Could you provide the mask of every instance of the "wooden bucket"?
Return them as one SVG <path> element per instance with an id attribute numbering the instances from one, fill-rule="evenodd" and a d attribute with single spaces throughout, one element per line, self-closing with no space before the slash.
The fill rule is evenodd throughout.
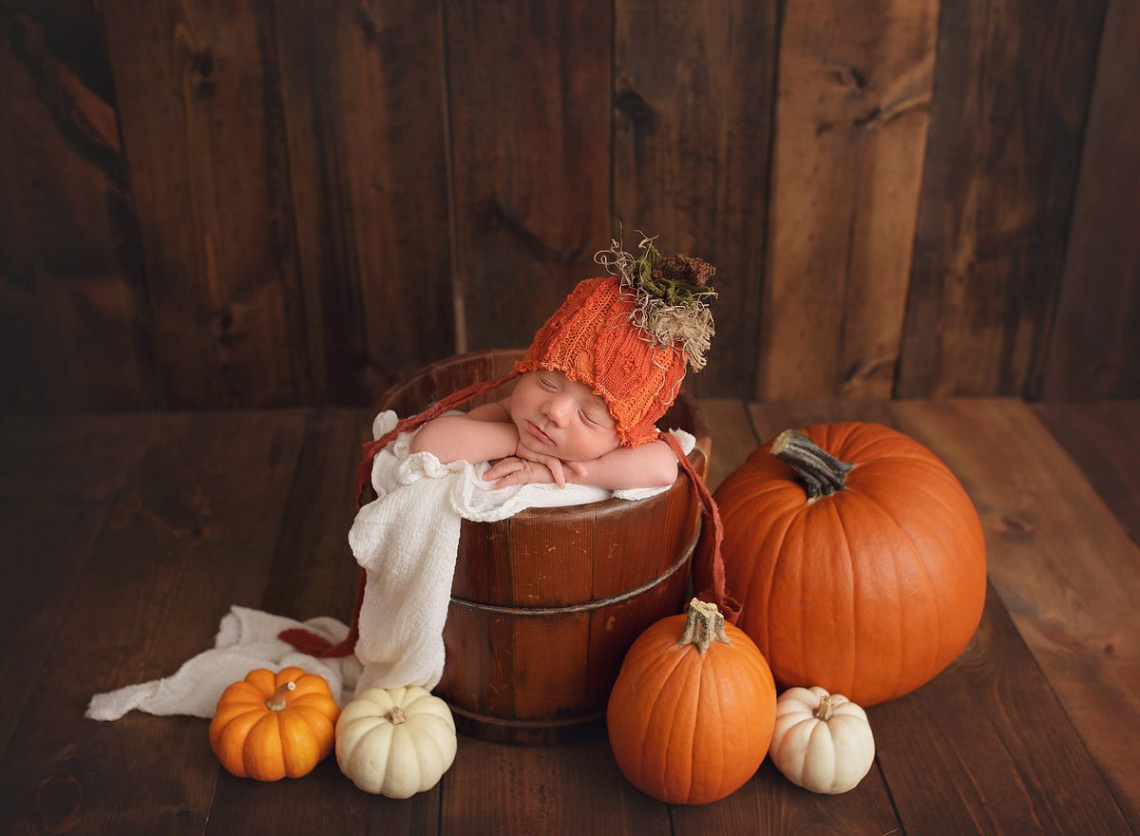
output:
<path id="1" fill-rule="evenodd" d="M 526 511 L 494 524 L 463 520 L 449 612 L 444 632 L 446 662 L 442 680 L 435 690 L 452 708 L 460 732 L 499 742 L 542 745 L 594 737 L 603 731 L 606 702 L 627 649 L 642 631 L 660 618 L 680 612 L 689 590 L 690 562 L 699 533 L 701 506 L 688 478 L 682 473 L 670 490 L 644 501 L 608 500 L 587 505 Z M 474 382 L 507 376 L 522 350 L 492 350 L 462 355 L 431 365 L 385 395 L 380 406 L 402 417 L 415 414 L 444 396 Z M 658 426 L 685 429 L 699 439 L 690 456 L 697 473 L 705 474 L 711 447 L 707 425 L 695 401 L 684 392 Z M 511 383 L 468 405 L 503 398 Z"/>

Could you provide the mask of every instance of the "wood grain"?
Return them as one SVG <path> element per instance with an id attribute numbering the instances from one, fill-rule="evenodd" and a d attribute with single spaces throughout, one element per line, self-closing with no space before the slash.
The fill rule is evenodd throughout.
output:
<path id="1" fill-rule="evenodd" d="M 903 398 L 985 394 L 1019 396 L 1039 391 L 1058 294 L 1087 107 L 1091 90 L 1105 1 L 1061 0 L 1044 5 L 1028 0 L 994 4 L 986 0 L 941 4 L 934 97 L 914 248 L 914 261 L 894 396 Z"/>
<path id="2" fill-rule="evenodd" d="M 782 20 L 767 267 L 764 292 L 763 347 L 755 396 L 766 401 L 830 397 L 888 397 L 897 363 L 929 118 L 938 9 L 938 0 L 879 0 L 871 5 L 845 0 L 817 0 L 788 5 Z"/>
<path id="3" fill-rule="evenodd" d="M 749 832 L 788 836 L 807 833 L 842 833 L 893 834 L 900 831 L 898 817 L 892 808 L 891 799 L 879 770 L 873 766 L 869 775 L 854 789 L 842 795 L 832 796 L 817 795 L 791 784 L 767 758 L 756 774 L 744 787 L 722 801 L 700 807 L 670 807 L 675 835 L 682 836 L 716 833 Z"/>
<path id="4" fill-rule="evenodd" d="M 313 389 L 299 269 L 280 74 L 272 6 L 268 0 L 229 6 L 167 0 L 154 3 L 113 3 L 100 7 L 119 100 L 118 114 L 140 228 L 154 335 L 155 358 L 164 401 L 169 406 L 279 406 L 312 400 Z"/>
<path id="5" fill-rule="evenodd" d="M 303 416 L 297 413 L 172 416 L 125 481 L 107 523 L 87 559 L 82 585 L 62 616 L 58 633 L 0 768 L 0 808 L 13 811 L 10 832 L 76 828 L 126 833 L 203 831 L 220 766 L 208 746 L 203 720 L 130 715 L 114 723 L 96 723 L 81 716 L 93 693 L 172 674 L 187 659 L 212 646 L 219 619 L 233 603 L 255 606 L 263 589 L 303 429 Z"/>
<path id="6" fill-rule="evenodd" d="M 276 545 L 272 569 L 261 603 L 265 611 L 300 620 L 331 615 L 346 623 L 351 620 L 359 569 L 346 539 L 356 513 L 355 478 L 364 440 L 371 437 L 366 414 L 360 410 L 325 410 L 308 413 L 296 470 L 290 481 L 283 526 Z"/>
<path id="7" fill-rule="evenodd" d="M 700 254 L 718 265 L 717 331 L 706 370 L 689 381 L 698 395 L 784 400 L 972 395 L 1080 398 L 1140 395 L 1137 211 L 1136 12 L 1127 0 L 966 0 L 760 2 L 470 3 L 373 0 L 326 6 L 273 0 L 221 5 L 189 0 L 102 2 L 6 0 L 0 14 L 0 408 L 51 411 L 371 404 L 384 389 L 426 363 L 471 348 L 525 344 L 578 280 L 598 272 L 592 256 L 620 229 L 628 247 L 642 228 L 667 248 Z"/>
<path id="8" fill-rule="evenodd" d="M 455 257 L 458 351 L 529 345 L 535 333 L 579 280 L 599 274 L 592 256 L 610 242 L 610 85 L 612 12 L 610 4 L 594 0 L 571 4 L 542 0 L 528 4 L 472 3 L 444 2 L 453 187 Z"/>
<path id="9" fill-rule="evenodd" d="M 1140 6 L 1123 0 L 1108 0 L 1095 82 L 1085 136 L 1057 314 L 1042 394 L 1048 399 L 1136 396 L 1140 393 L 1140 368 L 1134 359 L 1140 356 L 1140 294 L 1136 290 L 1140 271 L 1140 236 L 1136 235 L 1140 206 L 1140 118 L 1134 103 L 1140 98 Z"/>
<path id="10" fill-rule="evenodd" d="M 327 5 L 278 3 L 276 17 L 288 133 L 290 176 L 295 207 L 304 304 L 316 399 L 341 405 L 374 403 L 381 393 L 408 371 L 455 352 L 450 260 L 446 133 L 440 9 L 409 0 L 372 2 Z"/>
<path id="11" fill-rule="evenodd" d="M 876 735 L 879 761 L 906 832 L 965 832 L 1021 834 L 1126 833 L 1130 825 L 1065 712 L 991 587 L 987 596 L 987 607 L 976 635 L 951 668 L 911 695 L 869 709 L 869 717 Z M 931 772 L 947 776 L 944 780 L 928 781 Z"/>
<path id="12" fill-rule="evenodd" d="M 0 9 L 0 198 L 0 407 L 7 409 L 69 411 L 149 408 L 158 404 L 144 277 L 137 259 L 137 244 L 113 101 L 106 89 L 106 59 L 98 34 L 98 22 L 89 6 L 15 3 Z"/>
<path id="13" fill-rule="evenodd" d="M 1140 401 L 1111 401 L 1102 403 L 1080 404 L 1039 403 L 1032 407 L 1034 414 L 1049 430 L 1073 460 L 1128 534 L 1134 544 L 1140 545 L 1140 442 L 1135 428 L 1140 427 Z"/>
<path id="14" fill-rule="evenodd" d="M 561 834 L 614 832 L 619 833 L 670 834 L 669 808 L 639 792 L 621 776 L 605 739 L 554 747 L 506 747 L 464 737 L 453 768 L 443 779 L 443 804 L 440 833 L 461 835 L 490 832 Z"/>
<path id="15" fill-rule="evenodd" d="M 728 475 L 737 469 L 753 451 L 759 443 L 751 425 L 746 405 L 743 401 L 724 399 L 711 399 L 703 398 L 700 403 L 709 425 L 712 444 L 709 470 L 705 481 L 711 491 L 715 491 Z"/>
<path id="16" fill-rule="evenodd" d="M 81 585 L 86 563 L 132 469 L 164 424 L 163 417 L 143 415 L 129 417 L 66 419 L 36 419 L 13 417 L 0 421 L 0 524 L 6 556 L 0 562 L 0 590 L 20 590 L 0 611 L 0 636 L 4 637 L 5 650 L 0 656 L 0 674 L 6 684 L 0 691 L 0 756 L 1 760 L 61 625 Z"/>
<path id="17" fill-rule="evenodd" d="M 978 508 L 986 534 L 990 579 L 1099 769 L 1103 772 L 1134 829 L 1140 822 L 1140 770 L 1132 742 L 1140 737 L 1140 653 L 1131 638 L 1140 634 L 1140 616 L 1135 605 L 1140 596 L 1140 551 L 1099 499 L 1080 471 L 1021 401 L 979 400 L 940 404 L 916 402 L 894 405 L 900 428 L 934 449 L 960 478 Z"/>
<path id="18" fill-rule="evenodd" d="M 255 832 L 348 834 L 359 833 L 425 834 L 438 832 L 440 793 L 439 787 L 405 800 L 389 799 L 359 791 L 339 769 L 334 757 L 330 757 L 301 779 L 267 783 L 259 783 L 237 778 L 222 770 L 219 778 L 206 833 L 251 833 Z"/>
<path id="19" fill-rule="evenodd" d="M 815 423 L 834 423 L 854 421 L 883 424 L 892 426 L 895 422 L 886 401 L 825 400 L 821 401 L 790 402 L 767 404 L 749 404 L 750 417 L 761 445 L 771 441 L 783 430 L 802 428 Z"/>
<path id="20" fill-rule="evenodd" d="M 772 99 L 776 69 L 776 2 L 703 2 L 627 0 L 615 5 L 613 119 L 614 213 L 627 250 L 633 251 L 640 239 L 637 229 L 657 238 L 657 246 L 666 254 L 679 252 L 703 258 L 717 266 L 715 315 L 717 328 L 706 369 L 690 378 L 693 393 L 750 396 L 760 349 L 760 300 L 763 281 Z"/>

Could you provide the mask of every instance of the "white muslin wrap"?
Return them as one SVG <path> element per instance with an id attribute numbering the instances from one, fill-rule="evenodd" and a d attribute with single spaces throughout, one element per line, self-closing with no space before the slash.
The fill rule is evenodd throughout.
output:
<path id="1" fill-rule="evenodd" d="M 285 629 L 304 627 L 336 643 L 345 638 L 348 627 L 334 618 L 322 617 L 303 622 L 235 605 L 221 620 L 214 647 L 195 656 L 186 662 L 172 676 L 95 695 L 90 702 L 85 716 L 98 720 L 115 720 L 134 709 L 157 715 L 186 715 L 208 718 L 213 716 L 217 701 L 227 686 L 244 678 L 252 669 L 265 668 L 275 671 L 294 665 L 325 678 L 340 705 L 352 698 L 361 667 L 356 657 L 319 659 L 300 653 L 276 636 Z"/>

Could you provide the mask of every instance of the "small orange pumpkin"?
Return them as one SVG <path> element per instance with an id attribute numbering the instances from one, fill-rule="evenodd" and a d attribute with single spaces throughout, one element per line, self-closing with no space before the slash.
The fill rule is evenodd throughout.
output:
<path id="1" fill-rule="evenodd" d="M 244 680 L 230 684 L 220 697 L 209 731 L 211 746 L 225 768 L 237 777 L 249 777 L 262 781 L 275 781 L 285 777 L 297 778 L 307 774 L 333 750 L 335 726 L 340 711 L 326 681 L 297 667 L 288 667 L 275 674 L 267 669 L 252 670 Z"/>
<path id="2" fill-rule="evenodd" d="M 769 667 L 754 643 L 738 628 L 726 622 L 716 606 L 693 598 L 687 614 L 668 617 L 655 623 L 639 636 L 626 655 L 606 708 L 610 744 L 621 772 L 641 791 L 666 803 L 701 804 L 717 801 L 736 791 L 754 775 L 767 753 L 774 727 L 776 711 L 776 689 Z"/>

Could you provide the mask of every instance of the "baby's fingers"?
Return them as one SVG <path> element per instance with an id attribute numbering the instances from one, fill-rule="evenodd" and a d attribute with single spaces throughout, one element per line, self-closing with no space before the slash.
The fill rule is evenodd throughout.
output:
<path id="1" fill-rule="evenodd" d="M 543 455 L 527 449 L 522 449 L 520 444 L 520 450 L 515 454 L 525 460 L 542 467 L 549 471 L 554 482 L 561 488 L 566 487 L 566 476 L 563 467 L 563 462 L 555 456 Z"/>
<path id="2" fill-rule="evenodd" d="M 559 488 L 565 488 L 566 484 L 566 477 L 561 460 L 554 458 L 545 463 Z"/>
<path id="3" fill-rule="evenodd" d="M 526 467 L 526 463 L 514 457 L 500 460 L 491 466 L 483 473 L 482 477 L 483 481 L 494 482 L 518 472 Z"/>
<path id="4" fill-rule="evenodd" d="M 530 484 L 529 471 L 524 467 L 514 472 L 495 480 L 492 487 L 496 490 L 502 489 L 518 485 Z"/>

